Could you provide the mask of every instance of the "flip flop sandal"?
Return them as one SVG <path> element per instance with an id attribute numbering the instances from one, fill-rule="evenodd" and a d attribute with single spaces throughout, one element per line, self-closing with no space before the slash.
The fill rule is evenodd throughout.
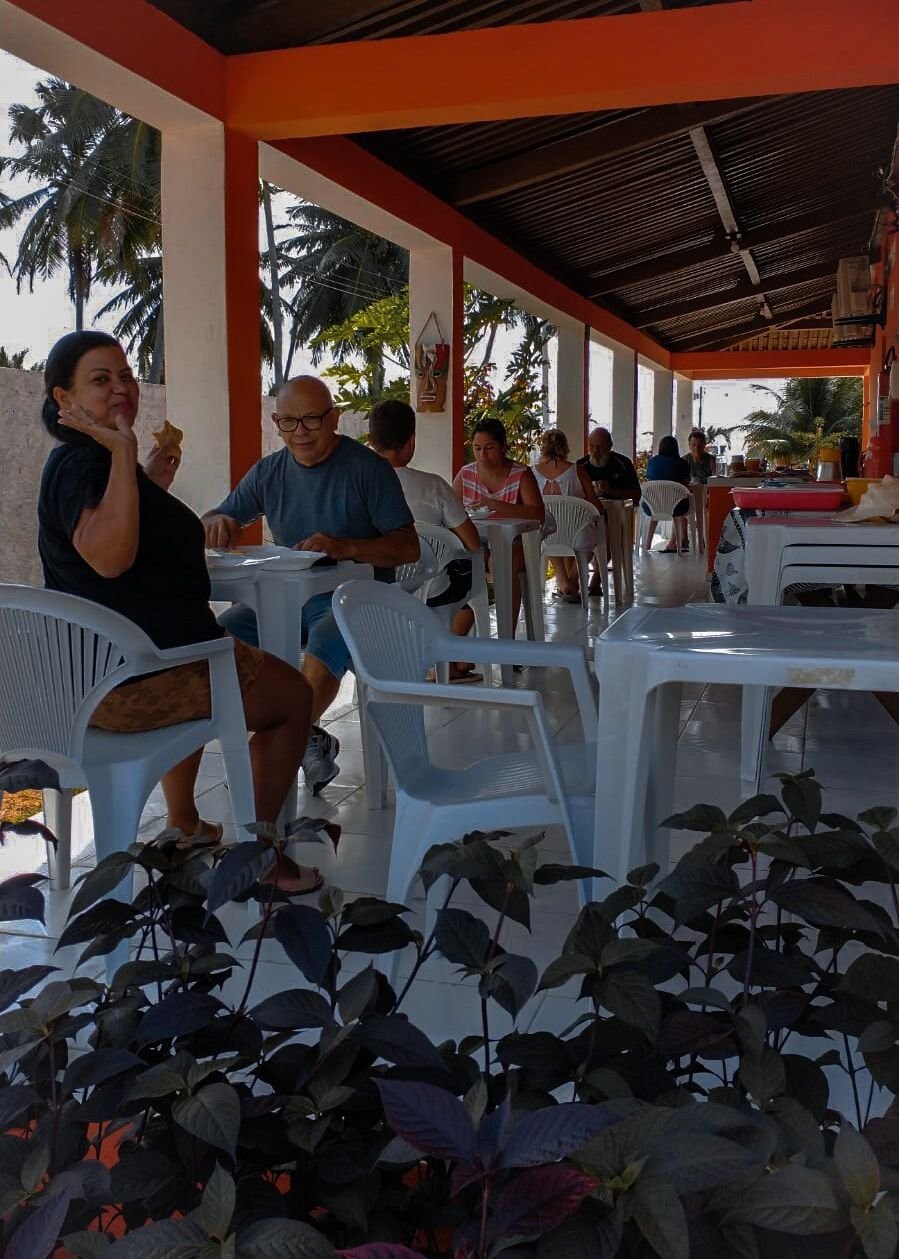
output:
<path id="1" fill-rule="evenodd" d="M 483 682 L 483 675 L 475 671 L 450 677 L 449 682 L 452 685 L 479 684 Z"/>
<path id="2" fill-rule="evenodd" d="M 289 858 L 285 858 L 282 853 L 271 868 L 259 879 L 259 883 L 264 886 L 268 886 L 277 881 L 277 890 L 288 896 L 305 896 L 318 891 L 324 886 L 325 880 L 324 876 L 319 872 L 317 867 L 310 867 L 318 877 L 308 887 L 290 886 L 290 882 L 295 882 L 295 876 L 292 872 L 284 873 L 276 880 L 275 876 L 280 863 L 291 866 L 299 873 L 303 868 L 299 866 Z"/>
<path id="3" fill-rule="evenodd" d="M 178 847 L 203 848 L 212 848 L 220 845 L 223 838 L 224 828 L 221 823 L 208 822 L 201 819 L 192 835 L 184 837 L 183 841 L 178 842 Z"/>

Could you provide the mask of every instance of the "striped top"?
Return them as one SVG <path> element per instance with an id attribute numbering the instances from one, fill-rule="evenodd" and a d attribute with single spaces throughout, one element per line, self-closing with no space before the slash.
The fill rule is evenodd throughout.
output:
<path id="1" fill-rule="evenodd" d="M 522 465 L 513 462 L 505 482 L 499 489 L 495 490 L 487 486 L 480 477 L 476 463 L 465 464 L 460 471 L 463 503 L 466 508 L 473 506 L 485 498 L 493 498 L 505 503 L 514 504 L 520 500 L 520 482 L 527 469 Z"/>

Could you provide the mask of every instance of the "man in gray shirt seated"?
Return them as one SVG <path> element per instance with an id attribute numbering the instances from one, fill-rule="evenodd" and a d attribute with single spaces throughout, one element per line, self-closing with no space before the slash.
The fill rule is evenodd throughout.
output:
<path id="1" fill-rule="evenodd" d="M 377 579 L 392 581 L 395 565 L 415 562 L 421 553 L 411 514 L 395 471 L 385 461 L 357 441 L 337 434 L 339 414 L 324 382 L 309 375 L 286 381 L 279 392 L 272 419 L 279 431 L 285 448 L 258 461 L 221 504 L 203 517 L 208 546 L 227 549 L 238 545 L 243 527 L 265 515 L 275 544 L 322 552 L 336 561 L 351 560 L 373 565 Z M 302 632 L 305 649 L 303 673 L 313 690 L 312 719 L 315 724 L 333 701 L 351 660 L 331 612 L 331 593 L 311 598 L 303 609 Z M 337 775 L 338 739 L 313 724 L 303 765 L 306 782 L 315 795 Z M 236 637 L 255 645 L 258 640 L 255 613 L 239 604 L 222 614 L 219 622 Z"/>

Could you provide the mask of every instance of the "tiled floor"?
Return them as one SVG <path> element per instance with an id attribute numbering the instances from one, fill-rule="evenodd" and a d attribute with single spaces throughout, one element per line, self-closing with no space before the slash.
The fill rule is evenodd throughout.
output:
<path id="1" fill-rule="evenodd" d="M 872 697 L 818 693 L 778 736 L 768 759 L 768 772 L 814 767 L 826 791 L 826 808 L 851 814 L 877 803 L 899 803 L 899 732 Z M 329 879 L 348 894 L 383 893 L 392 825 L 392 812 L 371 812 L 365 804 L 358 718 L 348 681 L 325 724 L 341 739 L 340 775 L 317 802 L 300 792 L 299 812 L 326 816 L 339 822 L 344 830 L 336 856 L 318 846 L 296 851 L 298 859 L 319 864 Z M 678 809 L 702 800 L 732 809 L 741 797 L 738 772 L 739 698 L 731 687 L 694 687 L 683 704 L 675 796 Z M 448 968 L 437 965 L 420 981 L 405 1008 L 436 1040 L 478 1031 L 479 1007 L 474 987 L 456 981 Z M 458 709 L 431 713 L 434 745 L 451 762 L 467 763 L 479 756 L 518 746 L 522 735 L 495 718 Z M 509 949 L 528 953 L 540 968 L 556 956 L 577 910 L 573 883 L 538 889 L 530 934 L 513 924 L 504 942 Z M 640 603 L 671 605 L 706 599 L 704 562 L 694 558 L 652 555 L 637 566 L 637 598 Z M 75 958 L 53 953 L 72 893 L 49 893 L 47 932 L 44 936 L 31 924 L 1 934 L 3 967 L 50 960 L 66 968 Z M 203 816 L 228 822 L 228 796 L 222 782 L 221 757 L 213 750 L 205 755 L 200 785 Z M 520 1027 L 562 1027 L 576 1014 L 571 996 L 554 994 L 542 1001 L 533 1001 L 520 1020 Z M 267 943 L 256 986 L 259 997 L 297 984 L 297 976 L 276 945 Z M 580 608 L 546 600 L 547 636 L 556 641 L 583 642 L 584 620 Z M 561 739 L 577 737 L 576 709 L 571 695 L 550 676 L 546 684 L 546 708 Z M 41 844 L 16 840 L 0 851 L 0 875 L 42 866 L 44 856 Z M 146 809 L 141 832 L 150 836 L 160 829 L 165 808 L 157 791 Z M 586 635 L 591 641 L 609 622 L 599 600 L 592 600 Z M 235 944 L 246 928 L 246 912 L 232 906 L 223 917 Z M 542 850 L 547 860 L 568 860 L 560 833 L 548 832 Z M 89 827 L 82 827 L 75 873 L 92 863 Z M 509 1019 L 497 1012 L 494 1028 L 497 1035 L 509 1029 Z M 236 976 L 225 995 L 238 992 L 242 981 Z M 350 971 L 365 960 L 350 958 Z M 411 903 L 417 912 L 423 907 L 420 897 Z M 482 905 L 478 912 L 489 920 L 490 914 Z M 247 956 L 247 945 L 237 955 Z"/>

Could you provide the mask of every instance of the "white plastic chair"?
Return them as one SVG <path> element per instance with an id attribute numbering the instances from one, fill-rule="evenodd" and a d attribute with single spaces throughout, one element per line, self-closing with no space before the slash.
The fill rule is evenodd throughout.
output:
<path id="1" fill-rule="evenodd" d="M 632 865 L 655 859 L 665 868 L 668 854 L 667 837 L 659 834 L 659 823 L 670 814 L 682 685 L 691 682 L 739 685 L 745 695 L 758 687 L 796 686 L 799 678 L 842 690 L 899 690 L 899 618 L 893 611 L 798 607 L 695 605 L 675 608 L 636 607 L 625 612 L 596 641 L 595 660 L 600 689 L 597 758 L 594 865 L 601 856 L 603 866 L 622 881 Z M 617 863 L 607 855 L 610 844 L 618 848 Z"/>
<path id="2" fill-rule="evenodd" d="M 438 571 L 438 561 L 433 551 L 427 542 L 420 542 L 420 557 L 415 562 L 396 566 L 395 573 L 395 582 L 400 588 L 409 593 L 415 593 L 426 587 Z"/>
<path id="3" fill-rule="evenodd" d="M 677 482 L 659 480 L 641 482 L 642 499 L 637 512 L 639 519 L 637 546 L 638 553 L 646 548 L 646 541 L 651 521 L 671 521 L 679 555 L 681 551 L 674 523 L 674 510 L 680 503 L 691 498 L 691 493 L 689 489 Z M 652 515 L 647 515 L 641 506 L 645 503 L 650 509 Z"/>
<path id="4" fill-rule="evenodd" d="M 553 533 L 542 542 L 542 553 L 544 558 L 556 556 L 574 556 L 578 566 L 580 600 L 584 611 L 588 609 L 589 559 L 594 549 L 603 559 L 598 565 L 606 608 L 609 600 L 609 580 L 608 576 L 605 519 L 592 504 L 581 498 L 565 495 L 553 495 L 551 511 L 556 527 Z M 584 549 L 575 545 L 586 529 L 595 529 L 596 539 L 594 545 Z"/>
<path id="5" fill-rule="evenodd" d="M 384 751 L 395 786 L 396 813 L 387 884 L 387 898 L 403 902 L 426 852 L 435 843 L 453 840 L 472 830 L 561 824 L 565 831 L 574 862 L 585 865 L 592 854 L 592 802 L 595 756 L 592 740 L 596 729 L 595 701 L 583 651 L 579 647 L 514 640 L 467 639 L 465 655 L 476 663 L 504 662 L 568 671 L 577 699 L 584 741 L 561 745 L 554 740 L 539 691 L 473 686 L 463 688 L 424 682 L 431 662 L 456 658 L 459 639 L 443 630 L 433 611 L 394 586 L 356 580 L 340 587 L 334 595 L 334 615 L 352 656 L 356 673 L 363 682 L 368 724 Z M 478 758 L 461 769 L 449 769 L 432 762 L 422 713 L 425 706 L 451 706 L 522 714 L 533 742 L 531 751 Z"/>
<path id="6" fill-rule="evenodd" d="M 458 603 L 445 605 L 434 610 L 448 630 L 454 614 L 463 606 L 470 606 L 475 618 L 475 632 L 480 637 L 490 637 L 489 599 L 483 550 L 469 551 L 451 530 L 426 522 L 415 521 L 415 527 L 421 541 L 427 544 L 435 556 L 438 573 L 444 570 L 449 563 L 456 559 L 469 559 L 472 566 L 471 591 Z"/>
<path id="7" fill-rule="evenodd" d="M 77 596 L 6 583 L 0 586 L 0 756 L 7 760 L 40 758 L 59 774 L 61 792 L 45 791 L 47 823 L 57 836 L 58 849 L 47 848 L 53 888 L 69 887 L 71 860 L 71 800 L 73 788 L 86 787 L 90 794 L 97 860 L 134 843 L 145 802 L 164 773 L 213 739 L 220 740 L 237 830 L 255 821 L 254 795 L 244 714 L 230 637 L 160 651 L 143 631 L 120 614 Z M 102 699 L 124 680 L 195 661 L 208 662 L 213 707 L 209 718 L 142 733 L 120 734 L 88 728 L 89 717 Z M 114 973 L 113 959 L 124 960 L 124 944 L 110 957 L 109 972 Z"/>

